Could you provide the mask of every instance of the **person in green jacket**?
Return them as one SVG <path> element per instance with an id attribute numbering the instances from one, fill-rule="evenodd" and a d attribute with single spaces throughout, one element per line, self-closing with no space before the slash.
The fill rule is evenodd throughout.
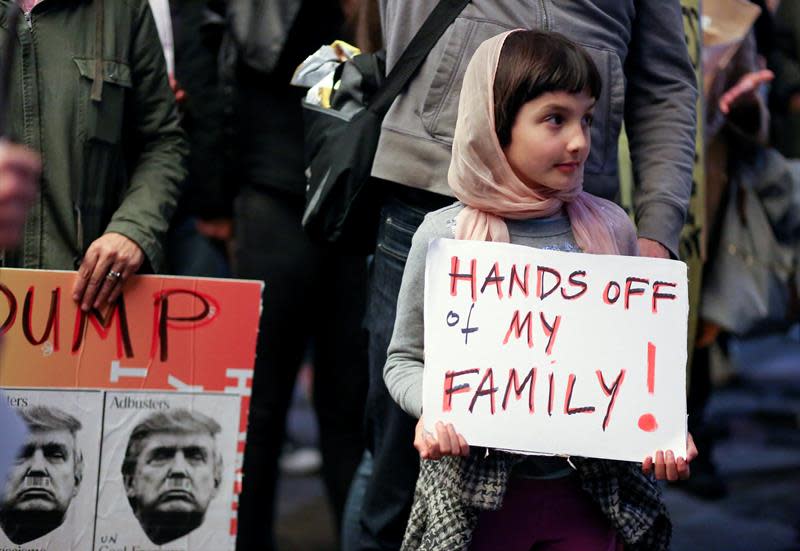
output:
<path id="1" fill-rule="evenodd" d="M 18 40 L 10 86 L 9 130 L 13 139 L 41 153 L 42 169 L 39 194 L 29 212 L 19 248 L 4 251 L 4 266 L 38 269 L 80 269 L 71 295 L 85 310 L 116 300 L 126 279 L 141 269 L 159 271 L 164 263 L 163 238 L 179 194 L 188 148 L 178 118 L 156 29 L 147 0 L 19 0 L 24 13 L 17 29 L 9 29 L 5 17 L 12 0 L 0 0 L 0 33 L 15 32 Z"/>

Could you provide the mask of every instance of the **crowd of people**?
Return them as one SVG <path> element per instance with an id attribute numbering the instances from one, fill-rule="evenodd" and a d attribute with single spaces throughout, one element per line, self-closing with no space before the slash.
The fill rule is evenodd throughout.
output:
<path id="1" fill-rule="evenodd" d="M 298 371 L 305 357 L 313 363 L 313 402 L 319 424 L 323 479 L 345 551 L 412 549 L 668 549 L 671 525 L 656 480 L 687 480 L 697 451 L 713 476 L 702 413 L 710 391 L 707 348 L 732 330 L 742 314 L 718 308 L 729 303 L 719 290 L 727 260 L 717 254 L 734 187 L 795 193 L 795 165 L 769 146 L 768 105 L 790 115 L 776 132 L 785 156 L 797 156 L 794 119 L 800 110 L 800 21 L 794 2 L 760 2 L 761 18 L 721 67 L 705 68 L 714 77 L 701 90 L 688 55 L 680 0 L 471 1 L 463 8 L 386 114 L 368 185 L 379 191 L 376 242 L 372 255 L 349 254 L 310 239 L 301 226 L 307 178 L 301 100 L 306 91 L 289 84 L 296 66 L 320 46 L 344 37 L 367 51 L 385 47 L 388 73 L 438 2 L 431 0 L 254 0 L 84 1 L 0 0 L 0 24 L 14 1 L 23 10 L 10 85 L 7 139 L 0 146 L 0 245 L 3 267 L 77 270 L 72 297 L 84 311 L 115 300 L 133 274 L 154 273 L 265 280 L 238 512 L 237 551 L 273 550 L 278 463 Z M 699 92 L 706 101 L 708 261 L 705 270 L 709 300 L 703 302 L 690 389 L 690 433 L 685 450 L 664 450 L 638 464 L 604 460 L 530 457 L 472 448 L 452 424 L 427 433 L 422 421 L 423 325 L 421 288 L 429 239 L 438 237 L 512 243 L 567 251 L 677 259 L 692 188 Z M 785 194 L 763 205 L 777 240 L 790 248 L 800 232 L 800 218 Z M 613 202 L 619 198 L 618 138 L 624 121 L 636 184 L 632 218 Z M 312 305 L 325 311 L 332 324 L 306 324 L 302 318 Z M 557 499 L 561 505 L 548 515 L 533 515 L 538 503 Z M 704 490 L 718 494 L 720 481 L 715 479 Z"/>

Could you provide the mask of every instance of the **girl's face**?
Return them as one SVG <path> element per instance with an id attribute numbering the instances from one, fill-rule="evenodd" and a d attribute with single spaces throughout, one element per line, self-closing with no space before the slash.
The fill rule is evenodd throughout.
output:
<path id="1" fill-rule="evenodd" d="M 551 188 L 562 189 L 581 184 L 583 180 L 584 164 L 589 154 L 591 142 L 590 133 L 593 109 L 596 102 L 586 91 L 575 94 L 560 91 L 545 93 L 524 104 L 518 113 L 512 127 L 510 143 L 503 150 L 514 173 L 528 186 L 536 184 Z"/>

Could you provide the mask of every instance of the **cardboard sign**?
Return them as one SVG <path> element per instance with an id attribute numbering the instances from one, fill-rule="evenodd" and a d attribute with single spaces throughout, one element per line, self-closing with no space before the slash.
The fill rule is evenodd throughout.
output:
<path id="1" fill-rule="evenodd" d="M 130 279 L 121 298 L 113 305 L 85 313 L 79 310 L 70 295 L 75 276 L 74 272 L 1 269 L 0 278 L 0 387 L 7 389 L 5 400 L 25 417 L 31 404 L 49 401 L 52 395 L 64 396 L 67 402 L 54 411 L 38 413 L 68 432 L 70 442 L 91 438 L 99 447 L 79 446 L 83 457 L 82 482 L 74 487 L 75 499 L 66 504 L 65 520 L 80 519 L 78 523 L 62 522 L 32 540 L 27 535 L 11 540 L 20 549 L 76 550 L 148 549 L 163 545 L 176 551 L 233 550 L 236 528 L 237 473 L 241 469 L 263 286 L 262 282 L 196 278 L 141 276 Z M 120 496 L 120 458 L 130 434 L 155 409 L 177 411 L 176 418 L 160 415 L 151 420 L 158 435 L 175 429 L 184 435 L 211 431 L 213 458 L 220 460 L 212 496 L 203 497 L 188 470 L 183 481 L 162 479 L 162 485 L 175 484 L 174 488 L 159 491 L 177 512 L 193 502 L 183 517 L 193 517 L 190 531 L 162 536 L 146 531 L 139 510 L 127 501 L 128 485 Z M 34 487 L 31 495 L 47 502 L 48 489 Z M 166 460 L 185 459 L 189 448 L 207 456 L 194 445 Z M 1 503 L 0 518 L 7 516 L 8 503 Z M 81 389 L 94 389 L 108 392 L 77 392 Z M 51 488 L 52 479 L 39 481 Z"/>
<path id="2" fill-rule="evenodd" d="M 470 444 L 530 453 L 568 455 L 638 461 L 660 449 L 686 454 L 686 403 L 685 380 L 688 306 L 686 268 L 682 262 L 658 259 L 558 252 L 508 244 L 438 239 L 429 244 L 425 284 L 425 363 L 423 389 L 424 417 L 428 431 L 440 420 L 454 425 Z"/>

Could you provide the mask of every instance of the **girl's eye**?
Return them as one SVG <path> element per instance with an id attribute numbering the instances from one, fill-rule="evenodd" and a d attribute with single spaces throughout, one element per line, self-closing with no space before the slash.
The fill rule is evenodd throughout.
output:
<path id="1" fill-rule="evenodd" d="M 593 114 L 586 114 L 583 119 L 584 124 L 587 126 L 591 127 L 593 122 Z"/>
<path id="2" fill-rule="evenodd" d="M 564 123 L 564 118 L 562 115 L 558 114 L 552 114 L 548 116 L 547 115 L 546 121 L 556 125 L 560 125 Z"/>

